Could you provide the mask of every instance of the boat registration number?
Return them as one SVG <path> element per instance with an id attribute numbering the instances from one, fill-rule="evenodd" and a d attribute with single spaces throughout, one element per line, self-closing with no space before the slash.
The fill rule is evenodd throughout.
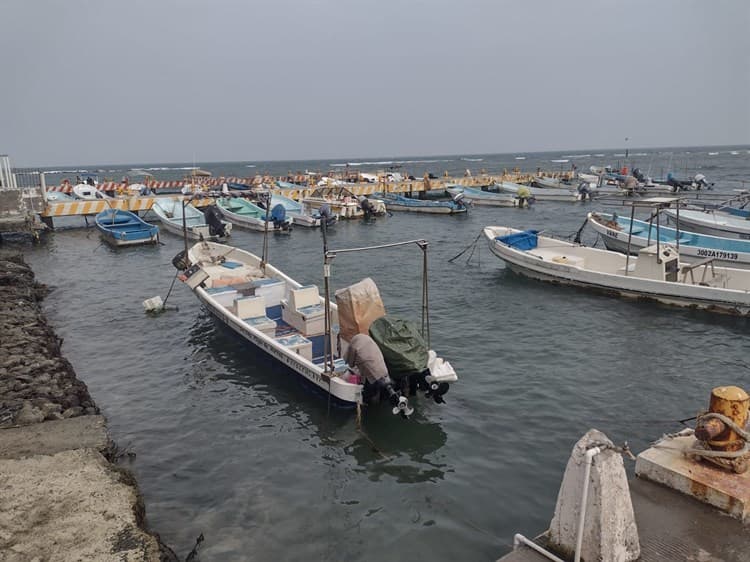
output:
<path id="1" fill-rule="evenodd" d="M 616 238 L 618 238 L 618 232 L 616 231 L 607 229 L 607 235 Z"/>
<path id="2" fill-rule="evenodd" d="M 711 257 L 729 260 L 738 260 L 738 253 L 736 253 L 721 251 L 705 249 L 697 249 L 697 255 L 701 257 Z"/>

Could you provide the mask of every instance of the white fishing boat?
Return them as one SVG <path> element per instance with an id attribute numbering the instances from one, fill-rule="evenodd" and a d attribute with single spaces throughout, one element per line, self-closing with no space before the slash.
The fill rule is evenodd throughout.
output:
<path id="1" fill-rule="evenodd" d="M 681 260 L 692 262 L 702 260 L 708 257 L 713 258 L 716 265 L 743 268 L 750 268 L 750 240 L 745 240 L 715 236 L 666 227 L 652 221 L 636 220 L 608 213 L 588 213 L 588 222 L 600 236 L 608 249 L 621 252 L 635 252 L 656 242 L 657 236 L 660 242 L 670 244 L 678 248 Z M 654 218 L 658 221 L 658 216 Z"/>
<path id="2" fill-rule="evenodd" d="M 73 186 L 72 190 L 75 197 L 82 200 L 90 200 L 113 199 L 101 191 L 97 189 L 97 187 L 93 185 L 85 183 L 80 183 Z"/>
<path id="3" fill-rule="evenodd" d="M 370 279 L 336 292 L 336 304 L 322 296 L 316 285 L 302 285 L 254 254 L 238 248 L 209 242 L 199 242 L 188 251 L 189 264 L 183 261 L 184 254 L 178 254 L 173 261 L 178 268 L 184 270 L 180 277 L 191 288 L 198 298 L 216 318 L 243 338 L 258 351 L 264 353 L 330 396 L 334 404 L 352 408 L 366 402 L 367 390 L 361 377 L 344 359 L 349 342 L 356 334 L 365 333 L 386 314 L 377 288 Z M 420 376 L 437 402 L 457 376 L 450 365 L 425 348 L 425 370 L 414 376 Z M 400 395 L 394 405 L 394 413 L 409 413 L 411 408 L 405 395 Z"/>
<path id="4" fill-rule="evenodd" d="M 180 200 L 168 198 L 155 198 L 151 209 L 161 221 L 165 230 L 181 237 L 185 235 L 192 240 L 217 240 L 230 235 L 232 227 L 231 223 L 221 220 L 219 212 L 214 207 L 210 207 L 211 211 L 207 216 L 189 203 Z"/>
<path id="5" fill-rule="evenodd" d="M 291 220 L 286 218 L 286 211 L 282 205 L 274 206 L 268 211 L 264 208 L 246 199 L 239 197 L 221 197 L 216 200 L 216 205 L 223 216 L 232 223 L 239 227 L 261 232 L 265 230 L 268 222 L 268 228 L 273 231 L 284 232 L 290 232 L 292 224 Z"/>
<path id="6" fill-rule="evenodd" d="M 463 200 L 468 203 L 479 206 L 514 207 L 523 207 L 529 205 L 529 199 L 525 199 L 506 193 L 496 193 L 459 185 L 448 185 L 445 190 L 449 194 L 454 198 L 463 194 Z"/>
<path id="7" fill-rule="evenodd" d="M 712 257 L 692 264 L 682 263 L 674 246 L 658 243 L 641 249 L 636 257 L 611 251 L 587 247 L 574 243 L 542 235 L 532 230 L 525 231 L 501 226 L 488 226 L 483 231 L 492 253 L 504 261 L 511 270 L 534 279 L 586 288 L 623 297 L 656 301 L 661 303 L 739 315 L 750 314 L 750 271 L 715 266 Z"/>
<path id="8" fill-rule="evenodd" d="M 502 181 L 492 186 L 502 193 L 507 193 L 514 196 L 519 197 L 523 196 L 527 197 L 533 197 L 536 201 L 569 202 L 577 202 L 592 198 L 594 193 L 587 188 L 575 189 L 553 189 L 535 188 L 510 182 Z"/>
<path id="9" fill-rule="evenodd" d="M 357 197 L 345 187 L 318 187 L 309 196 L 302 199 L 303 212 L 311 214 L 319 211 L 323 205 L 327 205 L 339 219 L 350 219 L 361 218 L 366 215 L 362 205 L 370 205 L 372 209 L 369 213 L 376 216 L 386 215 L 386 207 L 384 201 L 374 198 Z"/>
<path id="10" fill-rule="evenodd" d="M 679 225 L 692 231 L 717 236 L 739 239 L 750 239 L 750 220 L 718 210 L 708 210 L 704 211 L 684 209 L 679 209 Z M 672 224 L 677 224 L 677 210 L 670 208 L 662 211 Z"/>

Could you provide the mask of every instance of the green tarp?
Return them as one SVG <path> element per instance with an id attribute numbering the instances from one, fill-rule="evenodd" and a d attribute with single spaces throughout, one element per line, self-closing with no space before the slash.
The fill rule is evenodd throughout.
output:
<path id="1" fill-rule="evenodd" d="M 428 347 L 416 325 L 412 322 L 389 316 L 385 316 L 373 321 L 369 329 L 369 334 L 378 345 L 383 355 L 391 377 L 397 379 L 409 374 L 419 373 L 427 368 L 428 356 Z"/>

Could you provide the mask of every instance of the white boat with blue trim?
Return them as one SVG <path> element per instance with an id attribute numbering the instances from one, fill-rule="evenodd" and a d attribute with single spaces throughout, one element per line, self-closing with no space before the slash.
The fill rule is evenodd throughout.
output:
<path id="1" fill-rule="evenodd" d="M 483 232 L 493 254 L 503 260 L 512 271 L 534 279 L 585 288 L 622 297 L 654 301 L 666 304 L 745 316 L 750 314 L 750 270 L 716 267 L 711 257 L 693 264 L 682 263 L 674 246 L 658 242 L 640 250 L 637 256 L 583 246 L 579 244 L 542 235 L 533 230 L 522 230 L 501 226 L 487 226 Z"/>
<path id="2" fill-rule="evenodd" d="M 718 265 L 743 268 L 750 268 L 750 240 L 723 237 L 686 231 L 659 225 L 647 221 L 637 220 L 619 216 L 615 213 L 591 212 L 588 216 L 588 222 L 600 236 L 608 249 L 627 253 L 629 245 L 631 253 L 655 243 L 658 235 L 660 242 L 673 245 L 679 250 L 680 258 L 685 261 L 692 262 L 714 257 L 714 263 Z"/>
<path id="3" fill-rule="evenodd" d="M 209 242 L 198 242 L 188 252 L 189 263 L 180 263 L 181 255 L 176 256 L 174 262 L 183 272 L 180 277 L 214 316 L 256 348 L 329 395 L 335 404 L 346 407 L 355 407 L 366 402 L 363 393 L 365 387 L 360 377 L 344 360 L 349 339 L 358 333 L 367 333 L 369 326 L 386 313 L 373 281 L 367 279 L 356 285 L 336 293 L 336 303 L 331 302 L 326 316 L 326 301 L 315 285 L 302 285 L 250 252 L 235 247 Z M 449 383 L 457 380 L 456 374 L 449 364 L 430 351 L 426 369 L 422 376 L 426 383 L 445 392 Z"/>

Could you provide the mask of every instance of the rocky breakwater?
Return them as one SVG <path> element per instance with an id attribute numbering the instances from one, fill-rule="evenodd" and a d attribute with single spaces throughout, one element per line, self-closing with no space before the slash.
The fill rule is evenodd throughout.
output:
<path id="1" fill-rule="evenodd" d="M 146 529 L 144 505 L 132 474 L 111 462 L 116 450 L 107 433 L 106 424 L 83 382 L 77 379 L 71 364 L 60 353 L 61 342 L 47 322 L 39 303 L 46 294 L 46 287 L 36 283 L 33 272 L 18 254 L 0 253 L 0 506 L 0 560 L 19 561 L 33 560 L 176 561 L 174 554 Z"/>

